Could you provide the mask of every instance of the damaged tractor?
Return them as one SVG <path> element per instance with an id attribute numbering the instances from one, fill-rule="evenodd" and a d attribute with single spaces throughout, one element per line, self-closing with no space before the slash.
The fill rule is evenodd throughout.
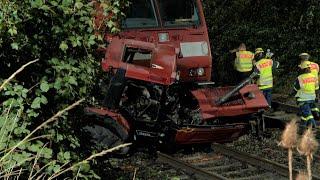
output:
<path id="1" fill-rule="evenodd" d="M 126 18 L 121 23 L 122 31 L 114 36 L 106 35 L 105 38 L 109 43 L 105 53 L 105 57 L 102 61 L 101 65 L 109 80 L 103 105 L 99 107 L 92 107 L 86 108 L 88 125 L 83 129 L 90 134 L 94 143 L 98 146 L 105 148 L 111 147 L 124 142 L 139 141 L 148 142 L 156 145 L 167 144 L 189 144 L 232 141 L 245 132 L 250 120 L 256 120 L 262 110 L 269 108 L 265 98 L 256 85 L 247 83 L 256 75 L 254 74 L 235 87 L 217 87 L 211 82 L 212 60 L 207 28 L 200 0 L 174 0 L 170 1 L 156 0 L 133 0 L 126 14 Z"/>

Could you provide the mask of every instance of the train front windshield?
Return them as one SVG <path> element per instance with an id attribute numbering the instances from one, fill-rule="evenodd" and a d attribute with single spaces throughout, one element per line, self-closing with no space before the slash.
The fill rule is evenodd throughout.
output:
<path id="1" fill-rule="evenodd" d="M 126 19 L 122 22 L 122 27 L 125 28 L 146 28 L 159 27 L 158 22 L 156 18 L 155 8 L 154 4 L 152 0 L 133 0 L 130 5 L 130 6 L 127 11 L 126 15 Z"/>
<path id="2" fill-rule="evenodd" d="M 198 15 L 198 11 L 195 0 L 155 0 L 157 1 L 151 0 L 133 0 L 126 14 L 126 18 L 122 23 L 122 27 L 126 29 L 127 28 L 147 28 L 160 27 L 160 21 L 161 21 L 162 26 L 167 27 L 179 27 L 192 26 L 196 26 L 200 24 L 200 20 Z M 160 20 L 156 17 L 156 8 L 159 6 Z"/>
<path id="3" fill-rule="evenodd" d="M 198 25 L 199 23 L 199 19 L 198 12 L 196 4 L 194 0 L 158 0 L 158 3 L 162 20 L 163 26 L 167 27 L 178 26 L 189 26 Z"/>

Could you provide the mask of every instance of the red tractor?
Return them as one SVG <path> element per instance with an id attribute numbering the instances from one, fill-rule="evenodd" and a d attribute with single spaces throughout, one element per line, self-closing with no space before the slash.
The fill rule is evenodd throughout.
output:
<path id="1" fill-rule="evenodd" d="M 159 144 L 187 144 L 230 141 L 240 136 L 246 128 L 250 120 L 254 119 L 253 115 L 268 107 L 266 100 L 256 85 L 247 83 L 250 78 L 235 87 L 214 87 L 214 83 L 210 81 L 212 68 L 212 59 L 206 23 L 202 7 L 201 0 L 133 0 L 126 13 L 126 17 L 121 23 L 122 30 L 118 35 L 111 37 L 106 35 L 109 44 L 105 52 L 105 57 L 100 64 L 109 77 L 108 88 L 103 106 L 87 108 L 86 112 L 96 120 L 91 122 L 84 129 L 92 135 L 92 141 L 105 147 L 109 147 L 127 141 L 136 141 L 141 140 Z"/>

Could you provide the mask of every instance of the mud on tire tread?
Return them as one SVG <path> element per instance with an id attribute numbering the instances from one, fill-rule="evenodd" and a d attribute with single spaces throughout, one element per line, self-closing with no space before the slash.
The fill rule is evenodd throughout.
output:
<path id="1" fill-rule="evenodd" d="M 119 145 L 124 143 L 124 140 L 123 140 L 118 136 L 107 128 L 107 125 L 104 124 L 103 121 L 109 121 L 107 120 L 113 121 L 107 117 L 104 118 L 100 117 L 95 118 L 97 119 L 92 118 L 85 120 L 88 121 L 81 129 L 82 133 L 86 138 L 88 142 L 84 142 L 88 149 L 94 150 L 99 152 Z M 123 148 L 120 150 L 116 152 L 119 154 L 125 154 L 128 152 L 129 148 Z"/>
<path id="2" fill-rule="evenodd" d="M 94 124 L 90 126 L 89 125 L 84 127 L 83 128 L 84 131 L 87 132 L 90 137 L 90 143 L 91 143 L 95 146 L 94 148 L 100 151 L 104 149 L 112 148 L 115 143 L 121 141 L 119 137 L 118 137 L 109 130 L 106 128 L 99 125 Z"/>

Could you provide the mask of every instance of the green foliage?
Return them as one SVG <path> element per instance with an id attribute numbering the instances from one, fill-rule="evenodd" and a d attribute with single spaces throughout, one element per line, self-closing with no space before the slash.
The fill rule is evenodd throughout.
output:
<path id="1" fill-rule="evenodd" d="M 0 107 L 0 155 L 6 154 L 7 150 L 19 142 L 44 120 L 48 118 L 60 109 L 82 97 L 90 97 L 97 80 L 100 68 L 99 63 L 100 59 L 96 51 L 97 47 L 104 47 L 103 34 L 96 34 L 94 15 L 96 11 L 96 5 L 93 1 L 75 0 L 53 0 L 49 1 L 37 0 L 22 1 L 18 0 L 0 2 L 0 46 L 1 62 L 0 81 L 8 77 L 22 65 L 38 57 L 39 61 L 18 74 L 14 81 L 6 85 L 4 90 L 0 92 L 0 99 L 2 103 Z M 44 174 L 49 175 L 58 171 L 67 163 L 78 161 L 82 158 L 82 154 L 77 153 L 80 145 L 75 133 L 78 129 L 73 126 L 74 122 L 68 121 L 69 116 L 66 112 L 61 118 L 62 120 L 51 125 L 37 134 L 35 139 L 23 143 L 0 163 L 1 175 L 9 174 L 13 171 L 21 168 L 25 169 L 22 176 L 35 174 L 37 172 L 39 176 Z M 101 22 L 107 26 L 109 31 L 118 32 L 117 21 L 123 14 L 121 13 L 123 5 L 127 4 L 127 0 L 101 0 L 101 8 L 107 18 Z M 96 174 L 90 169 L 90 165 L 83 165 L 84 168 L 75 169 L 74 174 L 79 177 L 84 176 L 97 178 Z"/>
<path id="2" fill-rule="evenodd" d="M 320 33 L 319 29 L 320 23 L 320 2 L 312 0 L 306 1 L 292 0 L 276 1 L 268 0 L 262 1 L 240 0 L 230 1 L 218 0 L 212 1 L 204 1 L 205 14 L 207 22 L 211 43 L 215 69 L 217 73 L 214 77 L 220 82 L 229 82 L 229 76 L 223 72 L 231 72 L 232 67 L 231 65 L 233 60 L 228 51 L 231 49 L 237 48 L 240 43 L 244 42 L 249 50 L 254 51 L 254 48 L 261 47 L 265 49 L 270 48 L 275 54 L 275 59 L 281 62 L 280 70 L 276 75 L 276 87 L 284 87 L 288 89 L 292 88 L 292 81 L 296 76 L 298 60 L 298 55 L 302 52 L 307 52 L 312 55 L 312 59 L 319 63 L 320 59 L 319 49 L 320 45 L 319 37 Z"/>

